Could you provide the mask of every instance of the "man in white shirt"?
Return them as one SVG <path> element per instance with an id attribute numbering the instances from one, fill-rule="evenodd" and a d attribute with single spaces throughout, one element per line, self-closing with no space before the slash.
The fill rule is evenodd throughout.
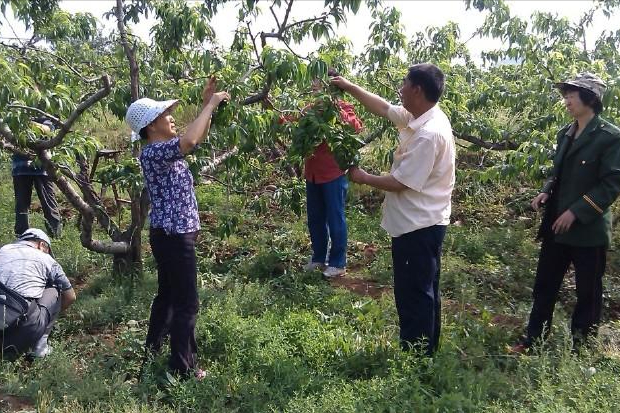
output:
<path id="1" fill-rule="evenodd" d="M 400 326 L 400 338 L 403 349 L 407 350 L 414 346 L 421 346 L 427 355 L 432 355 L 438 347 L 441 319 L 441 308 L 439 288 L 441 249 L 451 211 L 451 195 L 455 180 L 455 145 L 449 120 L 437 104 L 444 90 L 444 74 L 437 66 L 427 63 L 411 66 L 399 92 L 403 106 L 394 106 L 382 98 L 341 77 L 332 78 L 332 83 L 347 92 L 365 106 L 369 111 L 392 121 L 398 129 L 400 142 L 395 154 L 390 174 L 377 176 L 358 168 L 351 168 L 349 174 L 351 181 L 371 186 L 386 191 L 381 226 L 392 236 L 392 253 L 394 272 L 394 291 Z"/>

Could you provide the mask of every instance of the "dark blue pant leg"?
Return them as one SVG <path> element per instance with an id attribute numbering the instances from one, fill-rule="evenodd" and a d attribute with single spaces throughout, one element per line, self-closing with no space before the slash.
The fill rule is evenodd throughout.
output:
<path id="1" fill-rule="evenodd" d="M 394 271 L 394 291 L 400 326 L 400 338 L 403 349 L 407 350 L 412 345 L 419 345 L 421 341 L 425 341 L 424 349 L 427 355 L 432 355 L 438 346 L 441 322 L 439 285 L 441 248 L 445 234 L 446 227 L 437 225 L 411 232 L 398 237 L 392 238 L 392 251 Z"/>
<path id="2" fill-rule="evenodd" d="M 346 176 L 344 175 L 328 183 L 322 184 L 324 204 L 329 232 L 329 236 L 331 240 L 331 245 L 328 264 L 332 267 L 342 268 L 346 267 L 347 238 L 347 228 L 345 214 L 345 206 L 348 183 Z"/>
<path id="3" fill-rule="evenodd" d="M 327 254 L 328 234 L 327 221 L 322 188 L 322 184 L 316 184 L 306 181 L 307 209 L 307 223 L 313 251 L 312 258 L 312 262 L 325 263 Z"/>
<path id="4" fill-rule="evenodd" d="M 18 175 L 13 177 L 13 181 L 15 201 L 15 224 L 14 231 L 16 235 L 22 234 L 25 230 L 29 228 L 29 222 L 28 215 L 31 202 L 33 183 L 33 177 L 28 175 Z"/>

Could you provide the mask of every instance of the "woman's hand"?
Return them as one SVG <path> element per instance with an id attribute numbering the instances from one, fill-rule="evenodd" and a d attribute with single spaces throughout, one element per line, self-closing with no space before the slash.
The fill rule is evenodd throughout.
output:
<path id="1" fill-rule="evenodd" d="M 217 108 L 220 102 L 230 100 L 230 96 L 228 92 L 224 91 L 220 91 L 220 92 L 213 93 L 208 103 L 209 106 L 210 104 L 213 108 Z"/>
<path id="2" fill-rule="evenodd" d="M 217 80 L 215 76 L 212 76 L 206 83 L 202 93 L 203 103 L 203 107 L 206 107 L 207 105 L 210 101 L 215 92 L 217 84 Z"/>

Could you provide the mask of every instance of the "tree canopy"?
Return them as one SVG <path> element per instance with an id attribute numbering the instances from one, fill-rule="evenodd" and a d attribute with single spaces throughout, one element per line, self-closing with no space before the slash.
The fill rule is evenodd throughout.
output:
<path id="1" fill-rule="evenodd" d="M 191 3 L 180 0 L 118 0 L 105 17 L 117 23 L 117 31 L 105 37 L 96 18 L 87 12 L 71 14 L 62 10 L 57 0 L 0 0 L 3 14 L 10 6 L 14 15 L 30 29 L 31 39 L 0 44 L 0 61 L 4 80 L 0 86 L 0 145 L 8 152 L 25 154 L 41 162 L 82 217 L 83 244 L 92 250 L 127 255 L 142 227 L 147 206 L 135 154 L 128 142 L 123 160 L 90 179 L 94 153 L 108 144 L 91 139 L 78 121 L 85 111 L 100 117 L 110 113 L 122 120 L 129 103 L 144 95 L 156 99 L 180 98 L 186 107 L 200 104 L 202 86 L 207 78 L 216 74 L 222 87 L 231 93 L 231 102 L 217 112 L 209 141 L 190 159 L 194 173 L 222 164 L 226 170 L 226 181 L 233 190 L 244 191 L 252 189 L 254 170 L 268 164 L 289 172 L 291 185 L 265 197 L 249 197 L 259 212 L 274 198 L 300 212 L 302 190 L 298 166 L 316 136 L 337 135 L 330 145 L 348 165 L 357 161 L 363 143 L 394 138 L 396 133 L 382 121 L 357 108 L 367 127 L 360 138 L 345 130 L 336 117 L 312 111 L 291 124 L 278 121 L 284 116 L 295 117 L 318 97 L 309 93 L 313 78 L 328 82 L 327 69 L 332 68 L 392 102 L 398 103 L 398 87 L 412 63 L 433 62 L 446 73 L 446 90 L 440 104 L 451 120 L 457 142 L 468 151 L 491 151 L 500 153 L 479 174 L 480 179 L 541 179 L 549 168 L 556 132 L 568 119 L 553 83 L 584 71 L 593 71 L 607 82 L 603 116 L 620 124 L 620 29 L 603 31 L 593 45 L 585 42 L 596 15 L 610 16 L 618 12 L 618 0 L 596 1 L 577 23 L 554 14 L 535 12 L 528 21 L 513 15 L 502 0 L 465 0 L 466 6 L 485 14 L 485 19 L 474 35 L 500 39 L 502 47 L 483 52 L 481 62 L 472 57 L 456 23 L 450 22 L 418 32 L 409 39 L 404 33 L 405 20 L 397 9 L 378 0 L 365 0 L 373 18 L 364 52 L 353 56 L 350 40 L 334 36 L 336 26 L 350 24 L 361 5 L 362 0 L 326 0 L 318 4 L 314 13 L 296 21 L 290 11 L 302 5 L 296 0 L 238 1 L 234 40 L 228 48 L 217 43 L 212 23 L 229 0 L 213 0 Z M 130 226 L 122 227 L 105 210 L 94 188 L 95 181 L 118 184 L 132 199 Z M 29 121 L 34 114 L 46 114 L 59 126 L 55 133 L 46 137 Z M 134 35 L 131 28 L 148 17 L 155 19 L 149 42 Z M 317 51 L 305 56 L 298 52 L 298 43 L 310 38 L 321 44 Z M 392 159 L 389 145 L 375 145 L 373 154 L 386 164 Z M 259 15 L 272 16 L 272 30 L 259 32 L 254 26 Z M 96 221 L 111 240 L 95 241 L 91 231 Z M 332 102 L 338 92 L 325 88 L 321 100 Z M 230 230 L 234 220 L 226 218 L 223 227 Z"/>

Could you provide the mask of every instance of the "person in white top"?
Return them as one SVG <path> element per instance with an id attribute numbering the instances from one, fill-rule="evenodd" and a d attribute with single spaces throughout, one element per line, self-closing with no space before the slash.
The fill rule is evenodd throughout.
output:
<path id="1" fill-rule="evenodd" d="M 399 131 L 400 143 L 395 152 L 390 174 L 378 176 L 370 174 L 360 168 L 351 168 L 348 173 L 351 181 L 372 186 L 385 191 L 381 226 L 392 236 L 392 255 L 394 271 L 394 292 L 399 319 L 401 345 L 405 351 L 416 346 L 430 356 L 436 351 L 439 341 L 441 318 L 441 308 L 439 288 L 441 249 L 451 211 L 451 195 L 455 181 L 455 145 L 450 121 L 437 104 L 444 90 L 444 74 L 437 66 L 427 63 L 411 66 L 400 90 L 402 106 L 394 106 L 382 98 L 341 77 L 334 77 L 331 82 L 351 95 L 366 107 L 369 111 L 392 121 Z"/>

